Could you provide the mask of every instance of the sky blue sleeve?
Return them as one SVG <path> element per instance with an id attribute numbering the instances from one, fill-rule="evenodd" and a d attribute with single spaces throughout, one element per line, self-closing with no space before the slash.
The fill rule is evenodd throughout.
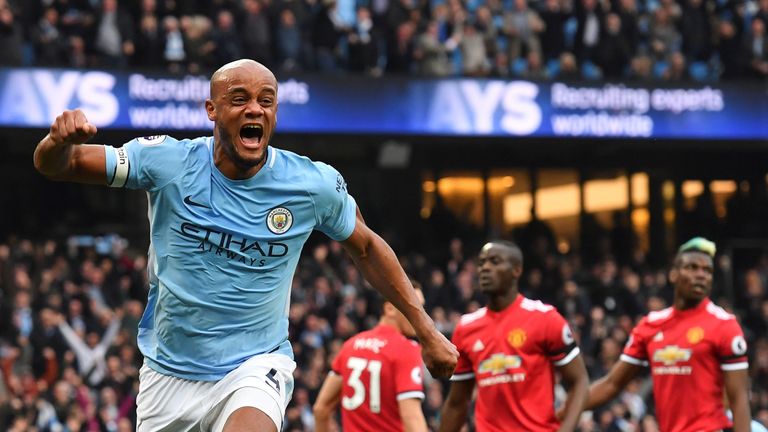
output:
<path id="1" fill-rule="evenodd" d="M 156 190 L 166 185 L 181 173 L 180 164 L 185 154 L 184 147 L 176 140 L 167 136 L 140 137 L 125 143 L 121 149 L 105 148 L 107 181 L 110 185 L 115 181 L 116 169 L 118 163 L 117 159 L 122 156 L 127 157 L 128 171 L 124 186 L 129 189 Z"/>
<path id="2" fill-rule="evenodd" d="M 315 210 L 318 224 L 316 228 L 327 235 L 332 239 L 338 241 L 347 240 L 354 230 L 356 222 L 356 203 L 354 199 L 347 191 L 347 185 L 340 173 L 330 166 L 320 162 L 314 163 L 320 176 L 314 195 Z"/>

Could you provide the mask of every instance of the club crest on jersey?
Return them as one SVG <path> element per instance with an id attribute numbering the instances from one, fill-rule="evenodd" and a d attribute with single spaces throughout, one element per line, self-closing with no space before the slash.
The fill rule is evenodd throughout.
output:
<path id="1" fill-rule="evenodd" d="M 291 212 L 287 208 L 281 207 L 277 207 L 270 211 L 267 216 L 267 226 L 270 231 L 275 234 L 282 234 L 288 231 L 291 227 L 293 223 L 293 217 Z"/>
<path id="2" fill-rule="evenodd" d="M 660 362 L 667 366 L 675 365 L 678 362 L 688 361 L 691 357 L 692 353 L 690 349 L 683 349 L 675 345 L 671 345 L 655 351 L 653 355 L 653 361 Z"/>
<path id="3" fill-rule="evenodd" d="M 520 367 L 522 362 L 521 357 L 514 355 L 506 355 L 502 353 L 496 353 L 489 358 L 481 362 L 478 370 L 480 374 L 489 372 L 495 375 L 498 374 L 504 373 L 509 369 L 515 369 Z"/>
<path id="4" fill-rule="evenodd" d="M 686 337 L 689 343 L 695 344 L 701 341 L 704 337 L 704 330 L 700 327 L 693 327 L 687 331 Z"/>
<path id="5" fill-rule="evenodd" d="M 510 345 L 514 348 L 520 348 L 525 342 L 527 337 L 524 330 L 517 328 L 519 329 L 514 329 L 508 333 L 507 340 Z"/>

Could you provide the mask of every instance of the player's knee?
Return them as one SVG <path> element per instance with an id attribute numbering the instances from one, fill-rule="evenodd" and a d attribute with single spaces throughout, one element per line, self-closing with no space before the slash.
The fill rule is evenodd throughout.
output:
<path id="1" fill-rule="evenodd" d="M 277 432 L 277 427 L 272 419 L 264 412 L 254 407 L 242 407 L 234 411 L 227 419 L 222 432 Z"/>

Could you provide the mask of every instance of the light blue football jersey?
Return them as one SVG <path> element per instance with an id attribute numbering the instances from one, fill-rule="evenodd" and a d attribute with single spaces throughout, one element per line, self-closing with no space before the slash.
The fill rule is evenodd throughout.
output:
<path id="1" fill-rule="evenodd" d="M 146 190 L 148 194 L 151 243 L 148 266 L 150 287 L 147 306 L 139 326 L 138 345 L 150 367 L 161 373 L 192 380 L 218 380 L 252 356 L 275 351 L 293 357 L 288 336 L 288 315 L 291 284 L 303 245 L 313 230 L 317 229 L 335 240 L 346 240 L 355 229 L 356 203 L 348 193 L 342 176 L 331 166 L 270 146 L 265 164 L 253 177 L 243 180 L 232 180 L 224 176 L 213 163 L 213 137 L 205 137 L 182 141 L 166 136 L 133 139 L 115 152 L 106 147 L 108 183 L 112 182 L 119 165 L 128 167 L 125 187 Z"/>

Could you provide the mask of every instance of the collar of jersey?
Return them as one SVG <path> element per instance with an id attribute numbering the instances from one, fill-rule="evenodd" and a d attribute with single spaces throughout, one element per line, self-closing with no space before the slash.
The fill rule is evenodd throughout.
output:
<path id="1" fill-rule="evenodd" d="M 706 308 L 711 301 L 709 298 L 704 298 L 700 303 L 700 304 L 693 308 L 684 310 L 679 310 L 673 307 L 674 314 L 680 316 L 684 316 L 696 313 Z"/>
<path id="2" fill-rule="evenodd" d="M 522 301 L 523 301 L 524 297 L 522 293 L 518 292 L 518 294 L 514 301 L 505 308 L 499 311 L 495 311 L 491 310 L 488 306 L 486 306 L 487 314 L 490 315 L 498 315 L 503 314 L 510 310 L 517 309 Z"/>
<path id="3" fill-rule="evenodd" d="M 375 328 L 377 332 L 388 333 L 400 333 L 394 326 L 386 324 L 377 324 Z"/>

